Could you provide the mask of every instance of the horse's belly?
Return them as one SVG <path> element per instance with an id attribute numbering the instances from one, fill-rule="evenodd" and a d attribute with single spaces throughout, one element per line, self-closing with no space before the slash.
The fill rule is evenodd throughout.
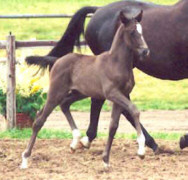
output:
<path id="1" fill-rule="evenodd" d="M 92 82 L 83 82 L 85 83 L 76 84 L 70 88 L 73 90 L 76 90 L 80 92 L 82 94 L 86 96 L 98 99 L 104 99 L 104 96 L 101 88 L 100 85 L 96 84 Z"/>

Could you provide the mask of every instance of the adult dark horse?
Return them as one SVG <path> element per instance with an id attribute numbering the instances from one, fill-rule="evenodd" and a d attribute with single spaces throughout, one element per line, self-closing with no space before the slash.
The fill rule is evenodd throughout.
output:
<path id="1" fill-rule="evenodd" d="M 131 10 L 139 8 L 144 10 L 144 15 L 142 23 L 144 37 L 151 51 L 150 61 L 141 62 L 134 64 L 137 68 L 150 75 L 161 79 L 178 80 L 183 79 L 188 77 L 188 22 L 188 0 L 182 0 L 171 6 L 162 6 L 140 2 L 122 1 L 113 3 L 98 9 L 95 7 L 85 7 L 78 11 L 72 19 L 70 24 L 76 24 L 76 26 L 69 26 L 65 34 L 54 49 L 46 57 L 31 57 L 27 59 L 30 64 L 37 64 L 44 67 L 48 65 L 52 66 L 56 58 L 52 58 L 49 56 L 59 57 L 64 55 L 63 51 L 69 43 L 63 41 L 63 37 L 66 37 L 66 33 L 70 34 L 74 37 L 78 38 L 83 29 L 84 20 L 86 13 L 82 12 L 92 13 L 95 12 L 88 25 L 85 35 L 87 42 L 94 54 L 99 54 L 104 51 L 109 50 L 112 40 L 117 28 L 117 12 L 125 7 L 129 6 Z M 95 138 L 96 134 L 100 111 L 104 101 L 95 99 L 92 99 L 91 116 L 90 125 L 87 134 L 90 142 Z M 154 152 L 158 151 L 158 146 L 153 139 L 143 127 L 143 131 L 146 138 L 146 145 L 152 148 Z M 183 148 L 188 146 L 188 136 L 181 137 L 180 147 Z M 122 114 L 128 119 L 134 127 L 134 124 L 128 112 L 124 111 Z M 76 16 L 78 18 L 74 21 Z"/>

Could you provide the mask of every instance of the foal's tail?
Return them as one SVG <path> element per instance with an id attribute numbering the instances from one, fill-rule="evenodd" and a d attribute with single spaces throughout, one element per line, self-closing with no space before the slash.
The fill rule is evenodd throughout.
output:
<path id="1" fill-rule="evenodd" d="M 49 65 L 50 69 L 58 58 L 63 56 L 73 51 L 74 45 L 76 42 L 79 46 L 80 44 L 80 36 L 83 32 L 84 34 L 84 24 L 86 16 L 90 13 L 94 13 L 98 8 L 99 7 L 86 6 L 77 11 L 74 15 L 70 21 L 66 30 L 64 34 L 58 42 L 56 46 L 45 56 L 30 56 L 26 58 L 26 60 L 27 64 L 32 65 L 37 65 L 41 67 L 42 68 L 47 68 Z"/>

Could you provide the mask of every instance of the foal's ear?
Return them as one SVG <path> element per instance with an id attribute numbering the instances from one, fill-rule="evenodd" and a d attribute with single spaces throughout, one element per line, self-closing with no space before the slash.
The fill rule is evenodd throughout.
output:
<path id="1" fill-rule="evenodd" d="M 119 17 L 122 23 L 126 26 L 129 22 L 130 20 L 125 16 L 123 11 L 120 11 Z"/>
<path id="2" fill-rule="evenodd" d="M 139 11 L 141 12 L 134 18 L 139 22 L 141 22 L 143 14 L 143 10 Z"/>

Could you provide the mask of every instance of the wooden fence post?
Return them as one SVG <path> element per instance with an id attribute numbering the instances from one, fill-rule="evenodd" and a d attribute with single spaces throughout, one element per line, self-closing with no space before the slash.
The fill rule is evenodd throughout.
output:
<path id="1" fill-rule="evenodd" d="M 7 92 L 6 109 L 7 109 L 6 116 L 8 124 L 7 125 L 8 129 L 11 129 L 15 127 L 16 123 L 16 96 L 15 91 L 16 81 L 15 70 L 16 72 L 15 64 L 16 66 L 15 53 L 16 48 L 15 45 L 16 45 L 15 40 L 15 36 L 11 35 L 11 32 L 9 36 L 7 36 L 7 43 L 6 47 L 7 53 Z"/>

